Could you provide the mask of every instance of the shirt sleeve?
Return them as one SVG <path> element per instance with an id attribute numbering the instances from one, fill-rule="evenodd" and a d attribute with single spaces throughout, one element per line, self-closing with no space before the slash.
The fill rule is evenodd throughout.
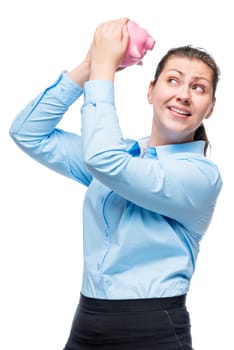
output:
<path id="1" fill-rule="evenodd" d="M 15 118 L 10 128 L 10 135 L 15 142 L 23 151 L 36 160 L 44 165 L 61 174 L 76 180 L 85 185 L 88 186 L 92 178 L 85 165 L 83 159 L 81 136 L 73 133 L 67 132 L 56 127 L 61 120 L 65 113 L 69 108 L 83 93 L 83 89 L 77 84 L 69 78 L 64 71 L 59 77 L 56 82 L 46 89 L 23 109 Z"/>
<path id="2" fill-rule="evenodd" d="M 177 154 L 156 160 L 132 157 L 129 153 L 123 139 L 116 112 L 114 101 L 114 84 L 109 81 L 89 81 L 84 86 L 85 100 L 82 109 L 82 131 L 84 158 L 90 172 L 100 181 L 133 203 L 163 216 L 176 220 L 191 230 L 202 233 L 207 229 L 213 213 L 217 197 L 220 191 L 222 183 L 217 167 L 200 154 L 190 153 Z"/>

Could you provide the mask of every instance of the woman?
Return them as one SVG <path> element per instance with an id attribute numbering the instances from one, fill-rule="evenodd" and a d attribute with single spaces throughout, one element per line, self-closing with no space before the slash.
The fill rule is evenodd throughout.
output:
<path id="1" fill-rule="evenodd" d="M 101 24 L 96 30 L 91 48 L 85 60 L 70 73 L 62 73 L 58 80 L 44 91 L 17 116 L 11 127 L 10 133 L 15 142 L 26 152 L 38 161 L 54 170 L 83 184 L 88 187 L 84 203 L 84 267 L 80 301 L 73 322 L 70 336 L 66 345 L 65 350 L 100 349 L 152 349 L 163 350 L 192 349 L 189 315 L 186 306 L 186 297 L 195 267 L 200 242 L 210 223 L 222 184 L 218 168 L 205 155 L 208 143 L 203 121 L 211 116 L 215 102 L 215 92 L 220 72 L 214 60 L 204 51 L 189 47 L 183 47 L 170 50 L 160 61 L 154 79 L 149 85 L 148 100 L 153 108 L 153 115 L 151 135 L 139 141 L 124 140 L 119 125 L 114 102 L 114 77 L 128 44 L 129 38 L 126 24 L 128 20 L 124 18 Z M 56 126 L 70 106 L 84 92 L 84 103 L 81 110 L 82 118 L 82 131 L 81 136 L 60 130 Z"/>

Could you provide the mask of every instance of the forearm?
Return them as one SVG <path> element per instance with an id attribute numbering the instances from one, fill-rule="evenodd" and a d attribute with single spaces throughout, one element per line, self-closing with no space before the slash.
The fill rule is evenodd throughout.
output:
<path id="1" fill-rule="evenodd" d="M 84 164 L 81 143 L 81 139 L 79 135 L 61 130 L 56 127 L 59 122 L 69 107 L 83 92 L 82 88 L 69 78 L 64 72 L 55 83 L 47 88 L 35 99 L 31 102 L 17 115 L 10 128 L 10 135 L 17 145 L 26 153 L 39 162 L 53 170 L 63 175 L 74 179 L 83 184 L 88 185 L 92 178 Z"/>
<path id="2" fill-rule="evenodd" d="M 40 95 L 28 104 L 16 117 L 11 126 L 10 131 L 11 136 L 17 141 L 20 142 L 37 141 L 47 137 L 52 133 L 59 122 L 72 103 L 81 95 L 83 91 L 81 87 L 73 82 L 70 78 L 66 77 L 66 73 L 63 73 L 56 82 L 43 91 Z"/>

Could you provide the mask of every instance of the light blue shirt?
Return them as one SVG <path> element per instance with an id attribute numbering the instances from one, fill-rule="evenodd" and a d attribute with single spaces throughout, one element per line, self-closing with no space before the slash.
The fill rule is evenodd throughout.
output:
<path id="1" fill-rule="evenodd" d="M 97 298 L 122 299 L 164 297 L 187 294 L 191 279 L 194 272 L 200 241 L 209 226 L 222 185 L 222 180 L 216 165 L 204 156 L 204 141 L 153 147 L 148 147 L 148 138 L 137 141 L 123 139 L 115 108 L 113 83 L 109 81 L 90 81 L 86 83 L 83 90 L 63 72 L 58 80 L 41 94 L 16 116 L 10 130 L 11 136 L 22 150 L 46 166 L 87 186 L 83 213 L 84 255 L 83 281 L 81 291 L 85 296 Z M 81 109 L 82 119 L 81 136 L 66 132 L 56 127 L 68 108 L 84 91 L 84 103 Z"/>

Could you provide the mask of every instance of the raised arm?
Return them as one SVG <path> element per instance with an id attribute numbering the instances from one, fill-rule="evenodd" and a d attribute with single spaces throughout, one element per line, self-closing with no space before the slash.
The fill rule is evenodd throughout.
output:
<path id="1" fill-rule="evenodd" d="M 17 115 L 10 128 L 10 135 L 19 147 L 25 152 L 33 158 L 44 165 L 61 174 L 72 178 L 86 185 L 90 183 L 92 177 L 88 171 L 83 161 L 82 145 L 80 136 L 76 134 L 67 132 L 58 128 L 57 125 L 60 121 L 73 102 L 81 96 L 83 92 L 83 84 L 89 78 L 90 68 L 90 59 L 89 52 L 84 61 L 68 73 L 63 72 L 55 83 L 47 88 L 37 97 L 32 101 Z"/>
<path id="2" fill-rule="evenodd" d="M 211 219 L 217 198 L 221 188 L 221 180 L 217 167 L 203 156 L 203 142 L 192 143 L 191 147 L 182 145 L 169 145 L 170 152 L 166 155 L 153 160 L 134 157 L 128 152 L 128 148 L 123 139 L 116 112 L 114 98 L 114 73 L 127 45 L 128 37 L 126 31 L 125 19 L 114 22 L 108 22 L 97 29 L 92 52 L 90 81 L 86 82 L 84 86 L 85 100 L 82 110 L 82 136 L 85 162 L 89 170 L 97 179 L 117 193 L 137 205 L 153 212 L 178 221 L 188 229 L 200 234 L 205 232 Z M 160 147 L 156 151 L 160 152 Z"/>

